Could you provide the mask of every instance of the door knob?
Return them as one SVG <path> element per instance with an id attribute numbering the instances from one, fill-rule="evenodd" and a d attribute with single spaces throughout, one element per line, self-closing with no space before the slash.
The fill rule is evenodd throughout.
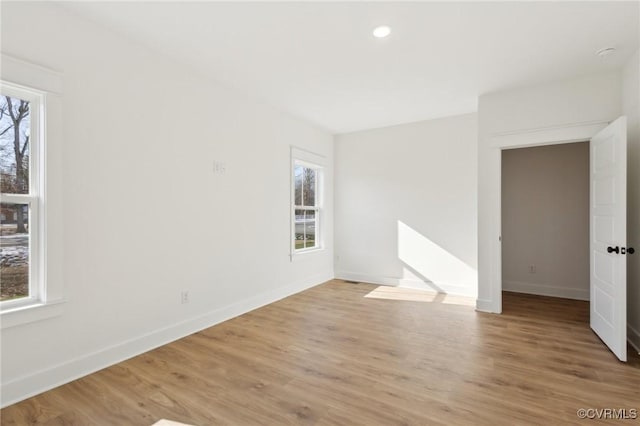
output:
<path id="1" fill-rule="evenodd" d="M 628 247 L 627 249 L 627 253 L 630 254 L 631 254 L 635 253 L 635 249 L 632 247 Z"/>
<path id="2" fill-rule="evenodd" d="M 614 252 L 619 254 L 619 247 L 617 246 L 614 248 L 610 246 L 606 248 L 608 253 L 612 253 Z"/>

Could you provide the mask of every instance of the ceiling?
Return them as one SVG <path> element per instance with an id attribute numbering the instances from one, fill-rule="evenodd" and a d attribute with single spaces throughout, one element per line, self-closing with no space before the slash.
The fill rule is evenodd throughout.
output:
<path id="1" fill-rule="evenodd" d="M 639 2 L 508 2 L 434 3 L 364 2 L 230 3 L 208 2 L 73 2 L 65 6 L 116 31 L 121 32 L 147 46 L 199 69 L 220 83 L 252 94 L 286 111 L 335 133 L 342 133 L 476 111 L 478 95 L 515 87 L 618 69 L 628 60 L 639 44 Z M 392 34 L 384 40 L 372 37 L 373 27 L 384 24 L 392 27 Z M 608 46 L 615 46 L 618 52 L 606 58 L 597 57 L 594 52 Z"/>

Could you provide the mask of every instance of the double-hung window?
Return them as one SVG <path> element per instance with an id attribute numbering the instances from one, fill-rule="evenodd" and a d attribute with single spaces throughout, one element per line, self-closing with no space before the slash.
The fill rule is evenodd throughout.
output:
<path id="1" fill-rule="evenodd" d="M 41 302 L 44 291 L 44 281 L 42 240 L 44 207 L 43 186 L 41 179 L 44 175 L 43 149 L 44 93 L 5 82 L 0 82 L 0 301 L 3 309 L 11 308 Z"/>
<path id="2" fill-rule="evenodd" d="M 321 248 L 321 237 L 322 215 L 321 209 L 322 165 L 308 160 L 315 158 L 311 154 L 294 150 L 292 157 L 292 167 L 293 171 L 292 182 L 292 224 L 293 228 L 292 237 L 292 253 L 308 251 Z"/>

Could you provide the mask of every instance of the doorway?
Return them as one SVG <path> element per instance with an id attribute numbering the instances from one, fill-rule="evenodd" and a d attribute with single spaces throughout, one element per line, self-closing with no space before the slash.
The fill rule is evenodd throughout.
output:
<path id="1" fill-rule="evenodd" d="M 626 117 L 621 117 L 611 122 L 566 126 L 493 135 L 488 143 L 493 147 L 484 158 L 490 164 L 487 183 L 483 188 L 491 197 L 490 202 L 479 205 L 484 212 L 492 215 L 480 216 L 479 232 L 480 248 L 487 249 L 479 259 L 479 264 L 492 266 L 479 275 L 479 297 L 477 303 L 477 309 L 498 313 L 502 313 L 502 220 L 501 167 L 503 150 L 566 143 L 573 143 L 589 140 L 590 172 L 590 199 L 589 203 L 590 217 L 589 239 L 590 272 L 589 317 L 590 327 L 621 361 L 627 361 L 627 282 L 626 278 L 627 254 L 634 254 L 633 247 L 627 247 L 626 229 L 627 127 Z M 489 240 L 486 231 L 492 231 L 497 238 Z M 489 289 L 491 300 L 484 299 Z"/>
<path id="2" fill-rule="evenodd" d="M 502 266 L 502 290 L 506 292 L 588 301 L 590 293 L 589 232 L 589 187 L 590 183 L 589 166 L 589 141 L 502 150 L 501 168 Z M 507 302 L 514 297 L 503 299 L 507 309 Z"/>

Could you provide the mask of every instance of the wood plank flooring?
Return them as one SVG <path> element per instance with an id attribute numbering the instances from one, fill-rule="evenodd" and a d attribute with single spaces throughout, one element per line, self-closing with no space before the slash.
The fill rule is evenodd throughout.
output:
<path id="1" fill-rule="evenodd" d="M 496 315 L 476 312 L 468 299 L 445 296 L 425 297 L 411 291 L 383 288 L 368 284 L 352 284 L 334 280 L 70 383 L 2 410 L 2 425 L 150 425 L 163 418 L 195 425 L 438 425 L 597 424 L 599 420 L 580 420 L 575 413 L 578 408 L 619 408 L 640 410 L 640 357 L 630 350 L 628 364 L 620 363 L 588 327 L 588 302 L 504 293 L 504 314 Z M 626 420 L 623 424 L 637 424 L 639 420 Z"/>

